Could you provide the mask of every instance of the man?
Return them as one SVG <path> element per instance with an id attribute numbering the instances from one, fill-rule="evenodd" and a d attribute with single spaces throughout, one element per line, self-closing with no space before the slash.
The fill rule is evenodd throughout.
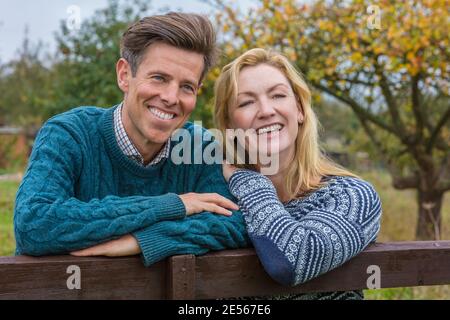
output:
<path id="1" fill-rule="evenodd" d="M 192 134 L 194 126 L 186 122 L 195 106 L 197 93 L 203 78 L 213 62 L 215 51 L 215 34 L 209 19 L 195 14 L 170 13 L 165 15 L 147 17 L 134 24 L 124 33 L 121 44 L 121 57 L 116 66 L 118 85 L 124 94 L 123 103 L 110 109 L 87 107 L 77 108 L 52 118 L 42 127 L 36 140 L 26 174 L 17 195 L 14 219 L 17 247 L 16 254 L 40 255 L 68 253 L 81 256 L 92 255 L 121 256 L 142 253 L 144 264 L 148 265 L 174 254 L 201 254 L 211 250 L 244 247 L 249 243 L 241 213 L 237 209 L 228 190 L 219 165 L 174 164 L 169 157 L 175 143 L 169 139 L 176 129 L 183 127 Z"/>

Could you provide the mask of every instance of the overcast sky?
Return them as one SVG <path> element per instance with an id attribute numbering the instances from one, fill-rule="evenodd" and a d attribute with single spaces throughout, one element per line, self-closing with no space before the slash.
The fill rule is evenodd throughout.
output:
<path id="1" fill-rule="evenodd" d="M 55 47 L 54 36 L 54 32 L 60 29 L 60 21 L 68 18 L 70 14 L 67 11 L 70 6 L 75 5 L 80 8 L 81 20 L 92 16 L 95 10 L 106 7 L 108 0 L 0 0 L 0 63 L 4 63 L 13 58 L 15 53 L 22 43 L 26 25 L 29 29 L 29 36 L 33 43 L 37 43 L 39 39 L 43 41 L 49 51 L 53 51 Z M 151 0 L 151 7 L 156 10 L 159 8 L 169 5 L 171 9 L 180 9 L 191 12 L 206 13 L 210 12 L 211 8 L 200 0 Z M 252 2 L 250 0 L 244 0 L 239 2 L 247 5 Z"/>

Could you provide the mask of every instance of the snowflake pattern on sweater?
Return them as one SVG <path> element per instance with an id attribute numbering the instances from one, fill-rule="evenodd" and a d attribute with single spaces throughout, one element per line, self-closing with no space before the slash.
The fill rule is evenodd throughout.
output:
<path id="1" fill-rule="evenodd" d="M 341 265 L 362 251 L 370 243 L 375 241 L 380 228 L 381 206 L 379 197 L 371 184 L 363 180 L 351 177 L 335 176 L 325 177 L 326 184 L 303 198 L 292 200 L 284 204 L 279 200 L 272 182 L 266 177 L 256 172 L 247 170 L 237 170 L 230 179 L 229 186 L 232 193 L 237 199 L 245 220 L 248 233 L 262 264 L 269 275 L 279 283 L 291 286 L 306 282 Z"/>

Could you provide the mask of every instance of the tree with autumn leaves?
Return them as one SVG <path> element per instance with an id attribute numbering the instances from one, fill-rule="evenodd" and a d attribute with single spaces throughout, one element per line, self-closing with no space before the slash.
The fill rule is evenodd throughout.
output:
<path id="1" fill-rule="evenodd" d="M 353 111 L 376 151 L 378 157 L 383 160 L 391 174 L 394 187 L 401 189 L 416 188 L 419 210 L 416 239 L 440 239 L 441 207 L 444 193 L 450 189 L 450 101 L 449 97 L 450 47 L 448 34 L 449 22 L 448 0 L 399 1 L 370 1 L 362 0 L 340 1 L 327 1 L 319 0 L 302 4 L 294 0 L 258 0 L 248 12 L 241 12 L 235 3 L 218 0 L 210 1 L 217 10 L 216 20 L 220 27 L 224 59 L 229 61 L 251 47 L 273 48 L 282 52 L 300 69 L 311 86 L 320 92 L 340 101 Z M 342 122 L 347 119 L 335 119 Z"/>
<path id="2" fill-rule="evenodd" d="M 220 65 L 209 73 L 200 94 L 196 109 L 192 116 L 192 120 L 202 120 L 205 126 L 212 127 L 213 84 L 220 72 L 220 67 L 248 49 L 256 47 L 271 47 L 283 52 L 303 73 L 311 86 L 316 89 L 316 95 L 326 95 L 340 102 L 329 106 L 346 105 L 358 119 L 364 134 L 354 138 L 358 141 L 373 150 L 373 155 L 383 159 L 392 176 L 394 187 L 401 189 L 412 188 L 417 190 L 419 211 L 416 235 L 418 239 L 438 239 L 441 225 L 441 206 L 444 193 L 450 189 L 450 104 L 449 97 L 450 47 L 448 34 L 449 22 L 449 0 L 395 1 L 381 0 L 377 1 L 359 0 L 337 1 L 312 0 L 303 4 L 293 0 L 255 0 L 249 12 L 240 12 L 237 1 L 225 0 L 205 0 L 218 10 L 214 19 L 219 27 L 219 37 L 223 53 Z M 140 0 L 121 7 L 117 0 L 109 0 L 108 7 L 100 11 L 91 19 L 84 22 L 78 32 L 71 33 L 63 27 L 57 38 L 61 57 L 47 68 L 37 60 L 33 63 L 18 63 L 9 65 L 14 68 L 9 71 L 0 66 L 0 85 L 7 94 L 0 98 L 0 121 L 21 122 L 24 114 L 43 119 L 81 104 L 112 105 L 120 100 L 120 92 L 116 87 L 111 67 L 117 59 L 120 34 L 129 22 L 147 13 L 145 0 Z M 9 101 L 36 101 L 24 104 L 21 110 L 12 113 Z M 336 109 L 337 122 L 354 122 Z M 34 75 L 23 80 L 23 74 Z"/>

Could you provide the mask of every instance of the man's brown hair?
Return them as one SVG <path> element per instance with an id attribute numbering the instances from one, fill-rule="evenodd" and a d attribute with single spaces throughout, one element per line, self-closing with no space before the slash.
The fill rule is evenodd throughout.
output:
<path id="1" fill-rule="evenodd" d="M 163 15 L 157 15 L 146 17 L 135 23 L 128 28 L 122 36 L 121 45 L 121 57 L 128 61 L 131 67 L 133 78 L 136 74 L 137 70 L 148 47 L 155 42 L 162 42 L 178 48 L 193 51 L 204 55 L 204 67 L 201 75 L 200 82 L 211 67 L 215 62 L 217 54 L 215 29 L 207 17 L 197 14 L 179 13 L 171 12 Z"/>

